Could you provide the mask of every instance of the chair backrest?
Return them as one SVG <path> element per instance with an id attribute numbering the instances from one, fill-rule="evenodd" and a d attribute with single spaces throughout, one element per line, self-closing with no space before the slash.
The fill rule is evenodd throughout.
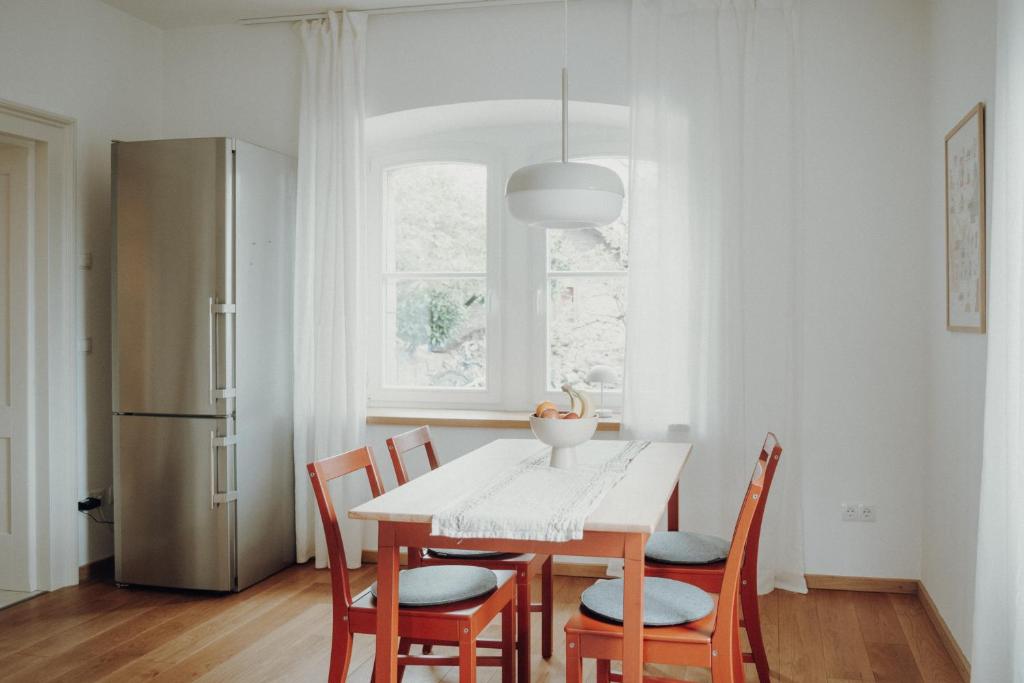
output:
<path id="1" fill-rule="evenodd" d="M 759 540 L 750 536 L 755 533 L 759 536 L 768 489 L 783 451 L 775 435 L 769 432 L 765 439 L 740 509 L 724 570 L 714 634 L 717 640 L 735 632 L 738 621 L 739 588 L 746 559 L 755 559 Z"/>
<path id="2" fill-rule="evenodd" d="M 347 609 L 352 603 L 352 599 L 339 520 L 329 490 L 329 484 L 333 480 L 363 469 L 369 480 L 372 496 L 377 497 L 383 493 L 383 487 L 376 468 L 372 452 L 368 445 L 354 450 L 307 464 L 307 469 L 318 506 L 325 534 L 332 584 L 332 595 L 336 610 L 342 605 Z"/>
<path id="3" fill-rule="evenodd" d="M 756 581 L 756 574 L 757 562 L 763 517 L 772 483 L 783 449 L 774 433 L 768 432 L 763 443 L 758 462 L 762 464 L 765 471 L 763 491 L 759 497 L 746 549 L 746 560 L 744 569 L 750 571 L 749 581 L 751 577 Z"/>
<path id="4" fill-rule="evenodd" d="M 422 426 L 417 428 L 387 439 L 386 443 L 390 454 L 398 485 L 405 485 L 410 479 L 403 459 L 403 455 L 419 447 L 423 447 L 431 470 L 439 468 L 439 463 L 431 439 L 428 426 Z"/>

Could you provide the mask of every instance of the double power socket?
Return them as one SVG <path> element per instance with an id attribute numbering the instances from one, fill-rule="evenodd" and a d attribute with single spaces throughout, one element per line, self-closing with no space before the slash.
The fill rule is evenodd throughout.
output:
<path id="1" fill-rule="evenodd" d="M 868 503 L 841 503 L 842 521 L 847 522 L 876 522 L 876 505 Z"/>

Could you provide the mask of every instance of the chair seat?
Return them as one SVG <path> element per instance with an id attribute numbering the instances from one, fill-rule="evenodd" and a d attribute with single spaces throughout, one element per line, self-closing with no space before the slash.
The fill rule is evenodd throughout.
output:
<path id="1" fill-rule="evenodd" d="M 498 578 L 492 570 L 470 565 L 433 565 L 404 570 L 399 573 L 399 605 L 403 607 L 424 607 L 446 605 L 473 599 L 492 592 L 498 586 Z M 369 589 L 375 599 L 377 586 L 376 581 Z"/>
<path id="2" fill-rule="evenodd" d="M 718 594 L 707 594 L 712 598 L 713 606 L 712 611 L 703 618 L 684 624 L 672 626 L 644 626 L 644 641 L 690 644 L 710 644 L 714 630 L 717 608 Z M 621 624 L 594 617 L 581 609 L 571 616 L 565 627 L 566 633 L 573 633 L 603 636 L 621 637 L 623 629 Z"/>
<path id="3" fill-rule="evenodd" d="M 730 541 L 718 537 L 690 532 L 656 532 L 649 538 L 645 550 L 646 559 L 659 563 L 679 565 L 700 565 L 721 562 L 728 557 Z"/>
<path id="4" fill-rule="evenodd" d="M 427 549 L 427 551 L 432 557 L 440 559 L 472 560 L 475 559 L 493 559 L 517 557 L 519 554 L 499 551 L 487 550 L 457 549 Z"/>
<path id="5" fill-rule="evenodd" d="M 714 611 L 715 603 L 711 594 L 689 584 L 664 578 L 644 577 L 644 625 L 651 627 L 675 626 L 701 620 Z M 623 617 L 623 595 L 624 581 L 620 579 L 599 581 L 585 590 L 581 597 L 582 609 L 596 618 L 621 624 Z"/>
<path id="6" fill-rule="evenodd" d="M 399 606 L 399 636 L 405 638 L 421 638 L 438 643 L 449 641 L 456 642 L 466 620 L 483 624 L 489 623 L 514 596 L 516 573 L 509 570 L 499 570 L 494 572 L 497 582 L 497 589 L 478 597 L 449 604 L 418 607 Z M 369 587 L 355 597 L 348 611 L 348 624 L 353 632 L 371 634 L 377 631 L 377 599 Z"/>

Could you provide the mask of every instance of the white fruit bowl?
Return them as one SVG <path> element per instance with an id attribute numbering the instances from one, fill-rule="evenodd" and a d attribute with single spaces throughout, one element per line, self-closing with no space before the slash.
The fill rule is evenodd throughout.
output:
<path id="1" fill-rule="evenodd" d="M 576 462 L 576 454 L 575 447 L 588 441 L 592 438 L 597 429 L 598 421 L 596 417 L 573 419 L 540 418 L 532 415 L 529 420 L 535 437 L 543 443 L 552 447 L 550 463 L 552 467 L 565 469 L 573 467 Z"/>

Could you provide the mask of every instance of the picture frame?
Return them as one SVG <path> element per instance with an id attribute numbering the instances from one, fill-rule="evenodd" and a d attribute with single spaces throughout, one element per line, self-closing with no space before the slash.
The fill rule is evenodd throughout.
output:
<path id="1" fill-rule="evenodd" d="M 983 103 L 977 103 L 945 137 L 945 187 L 947 330 L 957 332 L 985 333 L 987 323 L 986 234 L 985 137 L 985 108 Z"/>

